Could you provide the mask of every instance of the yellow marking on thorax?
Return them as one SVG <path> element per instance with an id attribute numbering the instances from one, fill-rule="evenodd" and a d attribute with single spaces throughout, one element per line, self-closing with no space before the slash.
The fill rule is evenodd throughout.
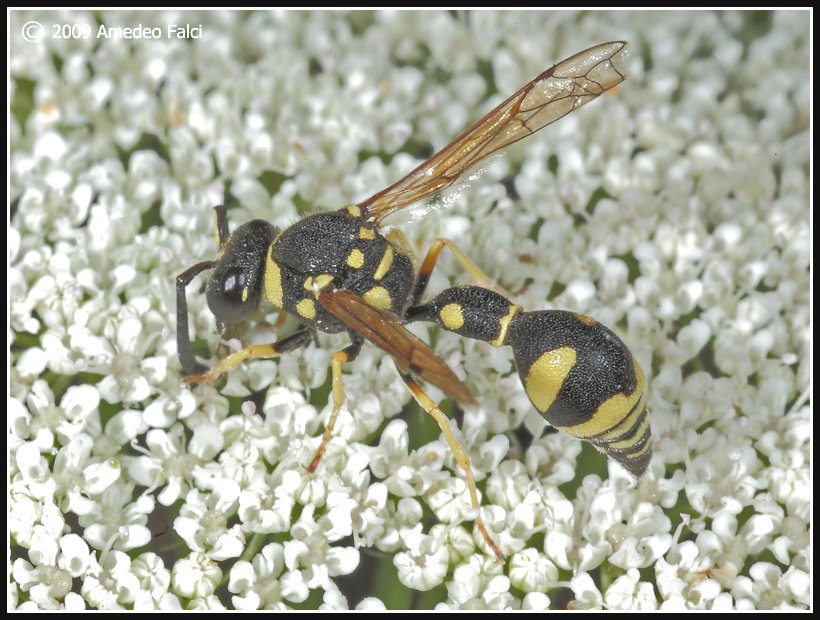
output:
<path id="1" fill-rule="evenodd" d="M 266 297 L 272 304 L 278 308 L 283 308 L 283 293 L 280 267 L 273 258 L 273 245 L 271 245 L 268 251 L 267 262 L 265 274 L 265 293 Z"/>
<path id="2" fill-rule="evenodd" d="M 385 310 L 390 310 L 392 307 L 392 300 L 388 290 L 380 286 L 375 286 L 361 296 L 363 300 L 373 307 Z"/>
<path id="3" fill-rule="evenodd" d="M 316 315 L 316 309 L 313 300 L 307 298 L 303 298 L 296 306 L 296 310 L 299 315 L 309 320 L 313 320 Z"/>
<path id="4" fill-rule="evenodd" d="M 393 247 L 389 243 L 386 247 L 385 251 L 373 277 L 377 281 L 382 279 L 389 271 L 393 264 L 394 252 Z"/>
<path id="5" fill-rule="evenodd" d="M 357 205 L 348 205 L 340 209 L 347 212 L 351 216 L 355 218 L 361 217 L 361 208 Z"/>
<path id="6" fill-rule="evenodd" d="M 588 326 L 595 326 L 598 322 L 594 319 L 588 316 L 581 314 L 576 313 L 572 313 L 579 321 Z"/>
<path id="7" fill-rule="evenodd" d="M 333 277 L 329 274 L 319 274 L 315 276 L 308 276 L 303 283 L 303 288 L 312 293 L 318 298 L 318 295 L 333 281 Z"/>
<path id="8" fill-rule="evenodd" d="M 364 264 L 365 260 L 364 254 L 358 248 L 354 248 L 350 253 L 347 258 L 347 265 L 352 268 L 357 269 L 361 268 Z"/>

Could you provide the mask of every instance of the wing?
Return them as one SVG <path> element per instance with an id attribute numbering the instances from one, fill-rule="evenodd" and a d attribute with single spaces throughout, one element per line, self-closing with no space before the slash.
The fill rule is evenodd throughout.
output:
<path id="1" fill-rule="evenodd" d="M 452 142 L 397 183 L 359 204 L 368 219 L 378 225 L 390 214 L 452 185 L 466 172 L 509 145 L 526 137 L 575 110 L 626 79 L 626 42 L 616 41 L 592 47 L 557 64 L 540 75 L 465 131 Z"/>
<path id="2" fill-rule="evenodd" d="M 322 306 L 345 323 L 353 330 L 390 355 L 399 369 L 434 385 L 462 404 L 475 406 L 477 403 L 467 388 L 434 350 L 404 327 L 393 314 L 373 307 L 357 296 L 345 290 L 322 291 L 318 299 Z"/>

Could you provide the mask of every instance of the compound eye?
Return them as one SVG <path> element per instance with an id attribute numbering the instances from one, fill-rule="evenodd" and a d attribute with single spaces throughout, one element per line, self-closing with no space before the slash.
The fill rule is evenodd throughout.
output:
<path id="1" fill-rule="evenodd" d="M 227 324 L 240 322 L 248 318 L 256 308 L 258 301 L 258 295 L 253 295 L 250 290 L 246 269 L 241 266 L 230 266 L 224 269 L 214 271 L 208 281 L 206 288 L 206 298 L 211 311 L 220 322 Z"/>

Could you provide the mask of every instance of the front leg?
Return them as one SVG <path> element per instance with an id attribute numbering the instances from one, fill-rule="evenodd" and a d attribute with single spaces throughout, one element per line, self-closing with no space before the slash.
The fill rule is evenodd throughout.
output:
<path id="1" fill-rule="evenodd" d="M 209 370 L 201 366 L 206 372 L 186 376 L 184 380 L 187 383 L 202 383 L 214 380 L 246 360 L 272 358 L 295 350 L 307 344 L 315 334 L 315 330 L 310 327 L 304 326 L 292 334 L 275 343 L 260 345 L 252 345 L 244 348 L 221 360 L 218 365 Z"/>
<path id="2" fill-rule="evenodd" d="M 205 375 L 209 369 L 195 360 L 191 345 L 189 331 L 187 303 L 185 289 L 195 277 L 204 271 L 215 267 L 216 263 L 212 261 L 205 261 L 195 265 L 178 276 L 176 280 L 177 298 L 177 344 L 178 354 L 183 371 L 186 375 L 193 376 Z"/>

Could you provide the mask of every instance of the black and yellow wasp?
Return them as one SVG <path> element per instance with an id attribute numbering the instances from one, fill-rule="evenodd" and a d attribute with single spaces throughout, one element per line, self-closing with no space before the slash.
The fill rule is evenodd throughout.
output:
<path id="1" fill-rule="evenodd" d="M 211 381 L 248 359 L 275 357 L 308 344 L 317 331 L 348 334 L 352 344 L 331 356 L 333 408 L 320 446 L 308 470 L 312 472 L 319 462 L 343 402 L 342 365 L 356 358 L 366 339 L 389 354 L 418 403 L 435 418 L 466 475 L 478 529 L 499 560 L 504 557 L 483 524 L 468 455 L 454 435 L 447 418 L 419 384 L 419 379 L 429 382 L 463 405 L 476 405 L 468 389 L 430 347 L 404 327 L 409 323 L 426 320 L 465 337 L 512 348 L 517 369 L 531 402 L 549 423 L 565 433 L 589 441 L 639 478 L 651 459 L 651 433 L 645 404 L 643 371 L 623 342 L 608 329 L 587 316 L 561 311 L 526 312 L 508 300 L 463 252 L 448 239 L 437 239 L 419 267 L 405 236 L 393 229 L 383 234 L 379 231 L 386 217 L 449 186 L 485 159 L 589 102 L 625 79 L 626 42 L 610 42 L 585 50 L 542 73 L 399 182 L 360 203 L 336 211 L 311 215 L 281 231 L 262 219 L 248 222 L 229 234 L 225 207 L 215 208 L 219 260 L 199 263 L 177 277 L 177 338 L 179 358 L 188 383 Z M 247 346 L 209 369 L 195 360 L 190 344 L 185 288 L 200 272 L 213 268 L 204 293 L 221 329 L 251 318 L 265 301 L 297 318 L 301 325 L 294 333 L 272 344 Z M 448 288 L 426 304 L 422 298 L 442 248 L 448 247 L 477 284 Z"/>

